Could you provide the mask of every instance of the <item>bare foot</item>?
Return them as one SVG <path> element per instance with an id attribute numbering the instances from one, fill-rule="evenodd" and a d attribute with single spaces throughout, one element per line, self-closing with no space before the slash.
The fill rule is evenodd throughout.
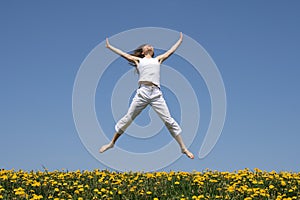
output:
<path id="1" fill-rule="evenodd" d="M 113 148 L 114 144 L 113 143 L 109 143 L 109 144 L 104 145 L 100 148 L 99 152 L 102 153 L 106 151 L 111 148 Z"/>
<path id="2" fill-rule="evenodd" d="M 182 149 L 182 153 L 187 155 L 187 157 L 191 158 L 189 159 L 194 159 L 194 157 L 193 153 L 192 153 L 187 149 Z"/>

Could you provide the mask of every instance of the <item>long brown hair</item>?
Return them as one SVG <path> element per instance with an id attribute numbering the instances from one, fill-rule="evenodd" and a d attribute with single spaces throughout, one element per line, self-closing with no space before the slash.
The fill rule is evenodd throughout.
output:
<path id="1" fill-rule="evenodd" d="M 130 53 L 130 55 L 142 58 L 146 56 L 143 54 L 143 47 L 149 44 L 143 44 L 141 45 L 134 50 L 133 49 L 133 53 Z M 133 62 L 129 60 L 128 60 L 130 65 L 137 67 L 135 62 Z M 154 57 L 154 52 L 153 55 Z"/>

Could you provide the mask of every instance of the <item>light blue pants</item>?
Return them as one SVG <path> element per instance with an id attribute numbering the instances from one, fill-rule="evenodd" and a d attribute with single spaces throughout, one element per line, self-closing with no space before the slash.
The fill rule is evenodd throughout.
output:
<path id="1" fill-rule="evenodd" d="M 133 99 L 126 115 L 118 121 L 115 127 L 116 132 L 120 134 L 122 134 L 132 122 L 141 112 L 141 111 L 149 105 L 152 107 L 162 120 L 166 126 L 173 137 L 181 133 L 181 129 L 177 122 L 171 117 L 170 113 L 161 91 L 158 87 L 154 86 L 152 86 L 142 85 L 137 91 L 135 96 Z"/>

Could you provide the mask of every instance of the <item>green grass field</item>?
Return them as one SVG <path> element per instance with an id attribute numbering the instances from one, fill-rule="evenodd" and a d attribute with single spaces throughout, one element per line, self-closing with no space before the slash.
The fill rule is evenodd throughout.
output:
<path id="1" fill-rule="evenodd" d="M 126 172 L 120 173 L 116 172 L 93 170 L 95 171 L 74 171 L 70 172 L 66 171 L 35 171 L 27 172 L 23 171 L 5 170 L 0 170 L 0 199 L 53 199 L 57 200 L 66 199 L 85 199 L 89 200 L 96 199 L 109 199 L 116 200 L 120 199 L 139 200 L 147 199 L 151 200 L 172 199 L 182 200 L 187 199 L 241 199 L 246 200 L 255 199 L 259 200 L 264 199 L 272 199 L 276 200 L 285 199 L 300 199 L 300 173 L 282 172 L 268 172 L 257 169 L 251 170 L 245 169 L 233 172 L 223 172 L 206 170 L 202 172 L 160 172 L 146 173 Z"/>

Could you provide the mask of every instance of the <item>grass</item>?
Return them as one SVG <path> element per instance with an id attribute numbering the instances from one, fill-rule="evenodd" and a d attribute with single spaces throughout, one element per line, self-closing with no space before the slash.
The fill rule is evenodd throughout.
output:
<path id="1" fill-rule="evenodd" d="M 0 170 L 0 199 L 53 199 L 57 200 L 66 199 L 90 200 L 95 199 L 110 199 L 114 200 L 123 199 L 137 200 L 146 199 L 152 200 L 173 199 L 183 200 L 186 199 L 230 199 L 255 200 L 268 199 L 281 200 L 300 199 L 300 192 L 299 188 L 300 180 L 300 173 L 284 172 L 268 172 L 257 169 L 251 170 L 246 169 L 233 172 L 223 172 L 206 170 L 201 172 L 176 172 L 172 171 L 168 172 L 153 172 L 149 173 L 137 172 L 125 172 L 121 173 L 104 170 L 84 171 L 41 171 L 32 171 L 28 172 L 24 171 L 4 170 Z"/>

